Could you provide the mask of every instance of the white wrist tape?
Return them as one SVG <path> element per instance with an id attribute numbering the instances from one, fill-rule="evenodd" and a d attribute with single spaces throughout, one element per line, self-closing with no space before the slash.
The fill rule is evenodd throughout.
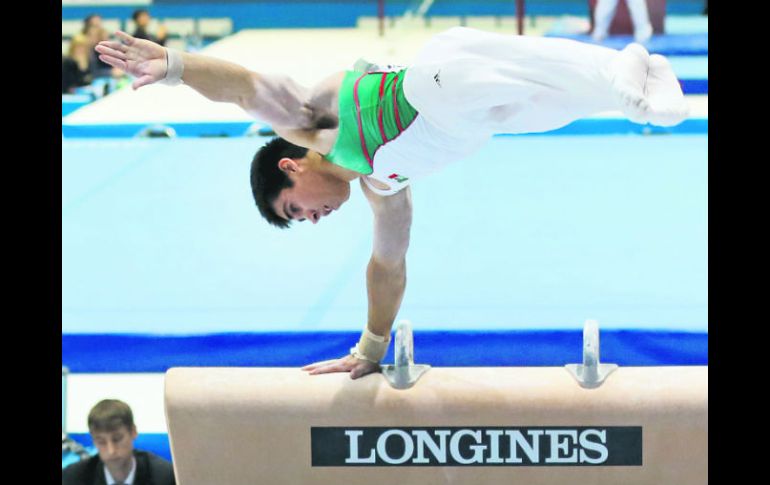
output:
<path id="1" fill-rule="evenodd" d="M 381 336 L 374 334 L 365 328 L 357 345 L 351 349 L 351 355 L 359 359 L 366 360 L 375 363 L 379 363 L 387 352 L 390 340 L 390 335 L 385 336 Z"/>
<path id="2" fill-rule="evenodd" d="M 182 78 L 184 67 L 182 57 L 180 52 L 173 49 L 165 48 L 167 60 L 167 70 L 165 78 L 159 82 L 172 86 L 178 85 L 183 83 Z"/>

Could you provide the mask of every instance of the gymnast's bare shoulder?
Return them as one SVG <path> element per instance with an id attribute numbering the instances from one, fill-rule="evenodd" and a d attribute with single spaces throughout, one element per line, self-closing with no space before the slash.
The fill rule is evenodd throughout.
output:
<path id="1" fill-rule="evenodd" d="M 298 123 L 293 126 L 272 126 L 276 134 L 293 143 L 322 153 L 329 153 L 336 141 L 339 131 L 339 91 L 345 75 L 345 71 L 339 71 L 328 76 L 307 91 L 305 98 L 300 109 L 301 117 Z"/>

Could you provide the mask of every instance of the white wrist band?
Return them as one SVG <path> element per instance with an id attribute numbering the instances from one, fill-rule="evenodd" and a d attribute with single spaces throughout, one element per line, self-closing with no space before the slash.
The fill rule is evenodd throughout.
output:
<path id="1" fill-rule="evenodd" d="M 178 85 L 183 83 L 182 78 L 184 67 L 182 57 L 180 52 L 173 49 L 165 48 L 167 60 L 167 70 L 165 78 L 159 82 L 172 86 Z"/>
<path id="2" fill-rule="evenodd" d="M 365 328 L 357 345 L 351 349 L 351 355 L 359 359 L 366 360 L 375 363 L 379 363 L 386 354 L 390 340 L 390 335 L 385 336 L 381 336 L 374 334 Z"/>

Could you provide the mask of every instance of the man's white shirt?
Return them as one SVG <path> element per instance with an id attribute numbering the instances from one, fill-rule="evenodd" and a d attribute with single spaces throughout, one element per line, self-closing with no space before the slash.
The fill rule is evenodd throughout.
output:
<path id="1" fill-rule="evenodd" d="M 133 485 L 134 478 L 136 469 L 136 461 L 134 457 L 132 457 L 132 462 L 131 469 L 126 479 L 122 483 L 126 485 Z M 113 485 L 118 483 L 112 476 L 109 471 L 106 465 L 102 465 L 104 466 L 105 477 L 107 485 Z"/>

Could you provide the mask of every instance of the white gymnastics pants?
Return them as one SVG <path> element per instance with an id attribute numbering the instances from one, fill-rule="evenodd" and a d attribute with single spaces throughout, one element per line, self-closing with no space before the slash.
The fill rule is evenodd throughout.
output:
<path id="1" fill-rule="evenodd" d="M 468 136 L 473 132 L 486 136 L 501 133 L 514 134 L 544 132 L 560 128 L 574 121 L 600 112 L 620 109 L 617 98 L 613 93 L 611 81 L 611 64 L 622 52 L 611 48 L 564 39 L 497 34 L 464 27 L 454 27 L 431 38 L 421 50 L 407 72 L 404 83 L 404 92 L 407 99 L 429 122 L 447 133 Z M 674 78 L 674 87 L 675 95 L 681 96 L 681 91 Z"/>

